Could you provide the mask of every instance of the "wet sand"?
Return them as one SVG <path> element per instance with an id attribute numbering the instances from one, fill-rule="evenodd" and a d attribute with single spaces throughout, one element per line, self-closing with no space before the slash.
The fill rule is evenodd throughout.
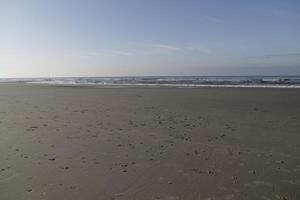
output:
<path id="1" fill-rule="evenodd" d="M 22 84 L 0 84 L 0 200 L 48 200 L 127 199 L 132 200 L 155 199 L 177 200 L 181 199 L 196 200 L 227 200 L 236 199 L 251 200 L 255 199 L 271 200 L 300 199 L 300 89 L 264 89 L 212 88 L 187 89 L 165 88 L 107 88 L 50 86 Z"/>

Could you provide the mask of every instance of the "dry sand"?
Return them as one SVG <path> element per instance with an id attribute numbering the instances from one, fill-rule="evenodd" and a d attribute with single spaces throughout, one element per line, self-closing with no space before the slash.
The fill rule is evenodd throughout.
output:
<path id="1" fill-rule="evenodd" d="M 49 86 L 18 84 L 0 84 L 0 200 L 57 200 L 134 199 L 138 200 L 149 199 L 158 199 L 175 200 L 179 199 L 204 200 L 228 200 L 232 199 L 255 200 L 300 199 L 300 89 L 225 89 L 217 88 L 187 89 L 165 88 L 109 88 Z"/>

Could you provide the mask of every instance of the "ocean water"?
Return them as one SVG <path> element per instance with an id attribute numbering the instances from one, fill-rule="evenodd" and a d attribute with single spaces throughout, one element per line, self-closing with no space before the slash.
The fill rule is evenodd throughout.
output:
<path id="1" fill-rule="evenodd" d="M 82 85 L 117 86 L 145 86 L 168 87 L 251 87 L 274 88 L 300 88 L 300 76 L 137 76 L 133 77 L 79 77 L 57 78 L 28 78 L 6 79 L 0 79 L 0 83 L 13 83 L 19 82 L 33 84 L 43 84 L 66 85 Z"/>

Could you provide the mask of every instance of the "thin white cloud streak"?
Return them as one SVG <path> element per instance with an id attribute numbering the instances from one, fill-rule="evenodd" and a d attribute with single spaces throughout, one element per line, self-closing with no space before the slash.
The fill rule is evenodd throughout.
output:
<path id="1" fill-rule="evenodd" d="M 98 51 L 94 52 L 90 52 L 86 55 L 93 57 L 108 57 L 123 56 L 132 56 L 136 55 L 135 53 L 126 51 L 101 51 L 97 52 Z"/>
<path id="2" fill-rule="evenodd" d="M 96 57 L 102 57 L 100 56 L 108 57 L 117 56 L 114 54 L 109 53 L 97 52 L 91 52 L 87 54 L 89 55 L 87 56 Z"/>
<path id="3" fill-rule="evenodd" d="M 128 56 L 133 56 L 136 54 L 132 52 L 122 51 L 113 51 L 113 53 L 117 55 Z"/>
<path id="4" fill-rule="evenodd" d="M 145 44 L 139 49 L 132 51 L 125 51 L 113 50 L 107 51 L 103 50 L 99 51 L 93 51 L 83 54 L 83 57 L 95 57 L 93 58 L 102 57 L 112 57 L 123 56 L 127 57 L 136 56 L 145 56 L 162 55 L 168 53 L 195 53 L 210 54 L 211 50 L 208 48 L 204 46 L 199 45 L 199 46 L 186 45 L 184 46 L 178 46 L 166 44 Z"/>
<path id="5" fill-rule="evenodd" d="M 148 44 L 148 46 L 153 47 L 160 50 L 166 50 L 172 52 L 176 51 L 187 52 L 198 52 L 208 54 L 212 53 L 210 52 L 212 51 L 208 48 L 204 46 L 193 46 L 189 45 L 181 46 L 168 45 L 164 44 Z"/>
<path id="6" fill-rule="evenodd" d="M 182 50 L 180 48 L 175 46 L 163 44 L 148 44 L 148 46 L 156 48 L 168 50 L 175 51 Z"/>

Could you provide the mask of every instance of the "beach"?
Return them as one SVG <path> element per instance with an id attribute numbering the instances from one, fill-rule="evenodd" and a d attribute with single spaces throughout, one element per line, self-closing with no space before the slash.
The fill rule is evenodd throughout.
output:
<path id="1" fill-rule="evenodd" d="M 0 200 L 50 200 L 54 199 L 73 200 L 95 199 L 124 200 L 160 199 L 171 200 L 224 200 L 238 199 L 249 200 L 257 199 L 270 200 L 300 199 L 300 89 L 242 88 L 210 88 L 134 87 L 66 86 L 57 86 L 34 84 L 2 83 L 0 87 Z"/>

